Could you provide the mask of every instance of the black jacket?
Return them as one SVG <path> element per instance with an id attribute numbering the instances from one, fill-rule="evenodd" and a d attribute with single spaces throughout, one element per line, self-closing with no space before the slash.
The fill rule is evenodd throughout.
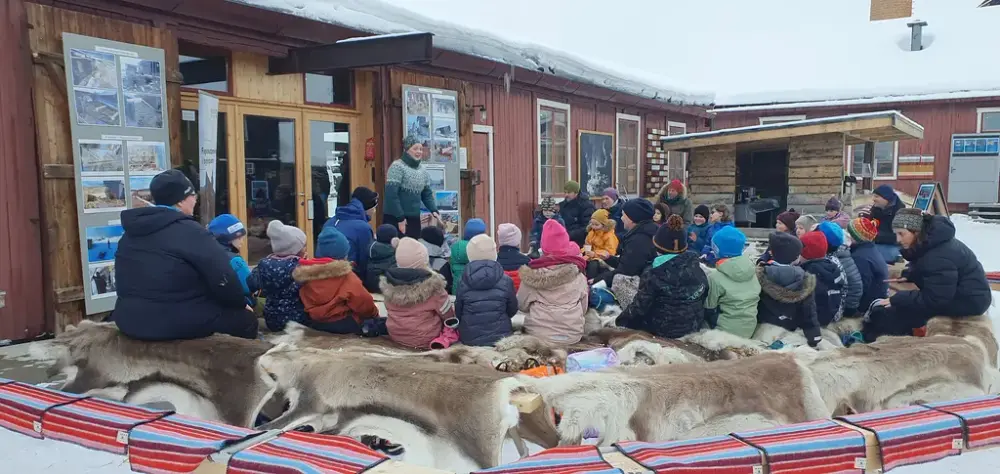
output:
<path id="1" fill-rule="evenodd" d="M 165 340 L 198 338 L 210 336 L 219 325 L 216 320 L 244 308 L 246 304 L 241 283 L 231 265 L 226 251 L 207 230 L 192 218 L 172 208 L 145 207 L 123 211 L 121 217 L 124 235 L 119 242 L 115 262 L 117 301 L 112 318 L 125 335 L 142 340 Z"/>
<path id="2" fill-rule="evenodd" d="M 798 267 L 785 265 L 768 264 L 757 268 L 757 277 L 761 287 L 761 293 L 757 311 L 758 323 L 772 324 L 790 331 L 801 329 L 805 335 L 809 345 L 814 348 L 821 341 L 820 324 L 818 320 L 815 293 L 817 286 L 817 278 Z"/>
<path id="3" fill-rule="evenodd" d="M 581 233 L 584 239 L 587 232 L 587 227 L 596 208 L 586 193 L 582 192 L 575 199 L 571 200 L 565 199 L 559 205 L 559 213 L 564 220 L 564 224 L 572 240 L 576 240 Z"/>
<path id="4" fill-rule="evenodd" d="M 530 259 L 527 255 L 521 253 L 519 248 L 510 246 L 499 246 L 497 257 L 497 262 L 502 266 L 504 271 L 518 271 L 520 267 L 529 263 Z"/>
<path id="5" fill-rule="evenodd" d="M 850 251 L 845 245 L 836 250 L 833 255 L 839 262 L 844 272 L 846 278 L 843 298 L 844 300 L 844 315 L 855 315 L 859 310 L 863 313 L 868 307 L 861 307 L 860 302 L 863 292 L 863 282 L 858 268 L 852 256 Z"/>
<path id="6" fill-rule="evenodd" d="M 844 303 L 843 297 L 846 286 L 846 277 L 842 268 L 837 260 L 830 255 L 824 258 L 806 261 L 801 264 L 802 269 L 816 277 L 814 297 L 819 324 L 825 326 L 833 322 L 840 320 L 843 315 Z"/>
<path id="7" fill-rule="evenodd" d="M 891 203 L 885 208 L 881 208 L 872 206 L 870 210 L 871 217 L 879 221 L 878 233 L 874 241 L 877 244 L 885 244 L 894 245 L 897 243 L 894 231 L 892 227 L 892 222 L 898 210 L 906 207 L 897 196 L 895 203 Z"/>
<path id="8" fill-rule="evenodd" d="M 903 250 L 902 255 L 909 262 L 908 269 L 902 275 L 917 286 L 918 290 L 898 292 L 891 297 L 891 304 L 897 313 L 915 315 L 927 319 L 936 316 L 950 316 L 955 317 L 984 315 L 992 301 L 992 294 L 983 268 L 973 252 L 964 244 L 955 238 L 955 227 L 948 218 L 941 216 L 924 216 L 924 241 L 913 248 Z"/>
<path id="9" fill-rule="evenodd" d="M 380 291 L 379 281 L 380 277 L 384 275 L 386 270 L 396 265 L 395 250 L 391 245 L 376 241 L 371 244 L 368 250 L 368 259 L 363 282 L 366 289 L 372 293 L 376 293 Z"/>
<path id="10" fill-rule="evenodd" d="M 650 332 L 654 335 L 665 338 L 675 339 L 700 330 L 704 315 L 704 303 L 708 290 L 707 274 L 700 268 L 698 253 L 684 252 L 659 265 L 646 270 L 641 277 L 638 291 L 632 302 L 616 320 L 618 326 Z"/>
<path id="11" fill-rule="evenodd" d="M 459 284 L 455 302 L 456 316 L 460 320 L 458 329 L 460 340 L 463 344 L 473 346 L 492 346 L 501 339 L 512 334 L 513 329 L 511 319 L 518 311 L 518 303 L 513 281 L 504 271 L 500 264 L 494 261 L 477 260 L 469 263 L 466 267 Z"/>
<path id="12" fill-rule="evenodd" d="M 888 266 L 882 256 L 871 242 L 858 242 L 851 245 L 851 254 L 862 281 L 862 291 L 858 306 L 859 312 L 863 313 L 868 310 L 874 300 L 887 297 L 889 285 L 886 281 L 889 277 Z"/>
<path id="13" fill-rule="evenodd" d="M 657 255 L 652 240 L 659 228 L 653 221 L 649 220 L 638 223 L 620 239 L 616 257 L 612 256 L 605 261 L 615 270 L 606 272 L 594 280 L 604 280 L 608 287 L 611 288 L 614 275 L 619 274 L 627 276 L 639 276 Z"/>

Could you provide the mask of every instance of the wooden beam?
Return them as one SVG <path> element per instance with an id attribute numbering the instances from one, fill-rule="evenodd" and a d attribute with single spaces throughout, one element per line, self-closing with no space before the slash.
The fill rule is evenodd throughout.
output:
<path id="1" fill-rule="evenodd" d="M 319 72 L 341 69 L 414 63 L 425 63 L 433 60 L 433 35 L 429 33 L 415 33 L 406 35 L 386 36 L 377 36 L 370 39 L 361 38 L 324 45 L 290 49 L 287 58 L 270 58 L 269 74 L 289 74 Z"/>
<path id="2" fill-rule="evenodd" d="M 728 133 L 717 133 L 711 132 L 704 134 L 706 136 L 693 136 L 688 138 L 662 142 L 662 147 L 666 150 L 686 150 L 703 147 L 744 143 L 832 133 L 846 133 L 861 129 L 884 129 L 892 127 L 893 119 L 889 116 L 841 121 L 843 122 L 822 123 L 807 125 L 796 125 L 780 128 L 770 128 Z"/>

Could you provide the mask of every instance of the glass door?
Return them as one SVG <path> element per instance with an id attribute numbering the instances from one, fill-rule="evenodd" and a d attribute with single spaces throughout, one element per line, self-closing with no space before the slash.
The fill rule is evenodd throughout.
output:
<path id="1" fill-rule="evenodd" d="M 235 119 L 232 105 L 220 105 L 218 120 L 217 153 L 216 170 L 215 215 L 227 213 L 239 214 L 229 206 L 236 191 L 232 177 L 236 176 L 230 168 L 232 144 L 230 142 L 233 125 L 231 121 Z M 182 104 L 181 147 L 183 162 L 181 169 L 197 187 L 200 183 L 200 150 L 199 121 L 197 100 L 190 101 L 184 100 Z M 195 218 L 201 222 L 201 205 L 195 207 Z"/>
<path id="2" fill-rule="evenodd" d="M 352 190 L 350 174 L 350 165 L 351 155 L 350 151 L 351 139 L 349 123 L 308 118 L 308 149 L 310 173 L 310 204 L 306 209 L 311 219 L 313 246 L 326 221 L 335 215 L 336 207 L 349 203 Z"/>

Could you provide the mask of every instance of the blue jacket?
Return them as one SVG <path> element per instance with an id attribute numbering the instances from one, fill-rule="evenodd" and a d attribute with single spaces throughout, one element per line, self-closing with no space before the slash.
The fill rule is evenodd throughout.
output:
<path id="1" fill-rule="evenodd" d="M 530 235 L 530 247 L 534 249 L 539 249 L 542 230 L 545 223 L 550 218 L 546 218 L 541 212 L 537 212 L 535 216 Z M 554 219 L 565 227 L 565 222 L 559 213 L 555 213 L 551 219 Z"/>
<path id="2" fill-rule="evenodd" d="M 271 255 L 260 260 L 248 279 L 247 284 L 251 292 L 261 291 L 265 298 L 264 311 L 264 317 L 267 327 L 272 331 L 282 331 L 288 321 L 303 323 L 309 319 L 299 295 L 300 284 L 294 281 L 292 273 L 299 263 L 299 257 L 279 257 Z"/>
<path id="3" fill-rule="evenodd" d="M 621 240 L 627 232 L 622 221 L 624 200 L 619 199 L 608 211 L 611 219 L 616 222 L 615 233 L 617 237 Z"/>
<path id="4" fill-rule="evenodd" d="M 253 308 L 256 304 L 256 300 L 252 296 L 248 286 L 247 281 L 251 274 L 251 269 L 247 263 L 235 248 L 230 245 L 224 245 L 227 251 L 230 265 L 236 273 L 240 284 L 246 297 L 247 304 Z"/>
<path id="5" fill-rule="evenodd" d="M 857 308 L 862 313 L 868 310 L 871 304 L 875 299 L 886 298 L 888 294 L 889 284 L 885 281 L 889 278 L 888 267 L 880 253 L 872 242 L 855 242 L 851 247 L 850 252 L 861 278 L 862 284 L 861 297 Z"/>
<path id="6" fill-rule="evenodd" d="M 702 255 L 706 257 L 706 263 L 714 267 L 715 264 L 718 259 L 712 250 L 711 244 L 712 238 L 716 232 L 727 226 L 734 226 L 733 221 L 726 221 L 724 222 L 720 221 L 707 225 L 707 228 L 705 232 L 705 245 L 701 251 Z"/>
<path id="7" fill-rule="evenodd" d="M 844 303 L 843 297 L 846 286 L 846 277 L 842 268 L 835 257 L 828 256 L 823 258 L 806 261 L 801 264 L 801 269 L 816 276 L 814 297 L 815 297 L 816 312 L 819 324 L 824 327 L 833 322 L 839 321 L 843 315 Z"/>
<path id="8" fill-rule="evenodd" d="M 334 227 L 344 235 L 350 244 L 350 249 L 346 259 L 354 264 L 355 273 L 364 281 L 369 249 L 374 238 L 374 234 L 369 223 L 370 218 L 364 210 L 362 203 L 357 199 L 352 199 L 348 204 L 337 208 L 334 216 L 325 223 L 323 227 Z"/>
<path id="9" fill-rule="evenodd" d="M 492 346 L 499 340 L 513 333 L 511 318 L 518 312 L 518 302 L 513 280 L 505 274 L 501 265 L 495 261 L 477 260 L 469 263 L 462 274 L 456 295 L 455 306 L 456 316 L 459 320 L 459 335 L 461 343 L 471 346 Z"/>
<path id="10" fill-rule="evenodd" d="M 710 242 L 707 237 L 708 233 L 709 225 L 707 222 L 701 225 L 691 224 L 689 225 L 687 230 L 688 236 L 688 243 L 689 249 L 700 253 L 706 246 L 710 246 Z M 697 238 L 691 241 L 690 234 L 694 233 Z"/>

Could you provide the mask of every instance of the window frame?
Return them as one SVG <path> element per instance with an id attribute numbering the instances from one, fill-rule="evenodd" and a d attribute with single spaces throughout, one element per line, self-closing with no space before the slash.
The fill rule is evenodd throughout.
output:
<path id="1" fill-rule="evenodd" d="M 764 116 L 758 117 L 759 125 L 767 125 L 775 123 L 791 122 L 792 121 L 804 120 L 808 117 L 804 114 L 800 114 L 796 115 L 770 116 Z"/>
<path id="2" fill-rule="evenodd" d="M 542 127 L 541 118 L 542 107 L 566 111 L 566 120 L 567 180 L 574 180 L 573 169 L 573 161 L 571 113 L 571 105 L 568 103 L 564 103 L 540 98 L 536 100 L 536 112 L 535 116 L 536 126 L 536 169 L 537 173 L 536 184 L 536 189 L 538 193 L 538 200 L 539 204 L 543 200 L 545 196 L 542 191 L 541 174 L 542 167 L 541 160 L 542 147 L 541 138 Z M 550 196 L 558 194 L 558 191 L 549 193 Z"/>
<path id="3" fill-rule="evenodd" d="M 307 99 L 307 82 L 306 77 L 307 73 L 300 73 L 302 84 L 302 96 L 303 104 L 320 107 L 335 109 L 343 109 L 352 110 L 356 108 L 357 93 L 355 71 L 353 70 L 349 70 L 349 87 L 351 91 L 351 100 L 349 104 L 326 103 L 309 101 Z M 322 75 L 327 75 L 322 73 L 309 73 L 307 74 Z"/>
<path id="4" fill-rule="evenodd" d="M 232 51 L 211 46 L 183 41 L 178 41 L 178 57 L 183 56 L 197 57 L 202 56 L 214 56 L 225 57 L 226 61 L 227 77 L 226 81 L 227 87 L 227 91 L 220 91 L 204 89 L 190 86 L 180 85 L 180 91 L 193 93 L 204 92 L 218 96 L 235 97 L 234 69 L 233 65 L 234 59 Z M 180 52 L 182 46 L 186 51 Z M 195 55 L 184 53 L 195 53 Z"/>
<path id="5" fill-rule="evenodd" d="M 669 174 L 671 160 L 675 153 L 683 158 L 682 177 L 682 182 L 686 188 L 688 186 L 687 177 L 687 162 L 689 155 L 687 152 L 675 151 L 667 151 L 667 157 L 666 170 Z M 668 121 L 666 129 L 668 136 L 676 136 L 669 134 L 671 127 L 684 128 L 684 134 L 687 134 L 688 124 L 683 122 Z"/>
<path id="6" fill-rule="evenodd" d="M 618 165 L 618 161 L 621 157 L 620 146 L 620 121 L 624 120 L 628 121 L 632 121 L 637 124 L 636 135 L 636 186 L 637 186 L 635 194 L 625 193 L 628 198 L 636 198 L 640 197 L 642 193 L 643 163 L 643 152 L 642 139 L 643 135 L 642 130 L 642 120 L 641 116 L 622 113 L 616 113 L 615 130 L 615 155 L 613 159 L 616 174 L 618 181 L 622 181 Z M 617 191 L 617 183 L 614 183 Z"/>
<path id="7" fill-rule="evenodd" d="M 877 176 L 877 161 L 876 156 L 872 158 L 876 160 L 873 164 L 873 171 L 872 181 L 893 181 L 898 179 L 899 142 L 898 140 L 893 143 L 893 171 L 891 176 Z M 855 147 L 859 146 L 863 147 L 863 145 L 852 145 L 848 147 L 849 167 L 844 171 L 850 171 L 849 175 L 853 175 L 853 171 Z"/>
<path id="8" fill-rule="evenodd" d="M 984 114 L 989 113 L 1000 113 L 1000 107 L 986 107 L 982 108 L 976 108 L 977 124 L 976 129 L 978 133 L 1000 133 L 1000 130 L 990 131 L 983 131 L 983 119 Z"/>

